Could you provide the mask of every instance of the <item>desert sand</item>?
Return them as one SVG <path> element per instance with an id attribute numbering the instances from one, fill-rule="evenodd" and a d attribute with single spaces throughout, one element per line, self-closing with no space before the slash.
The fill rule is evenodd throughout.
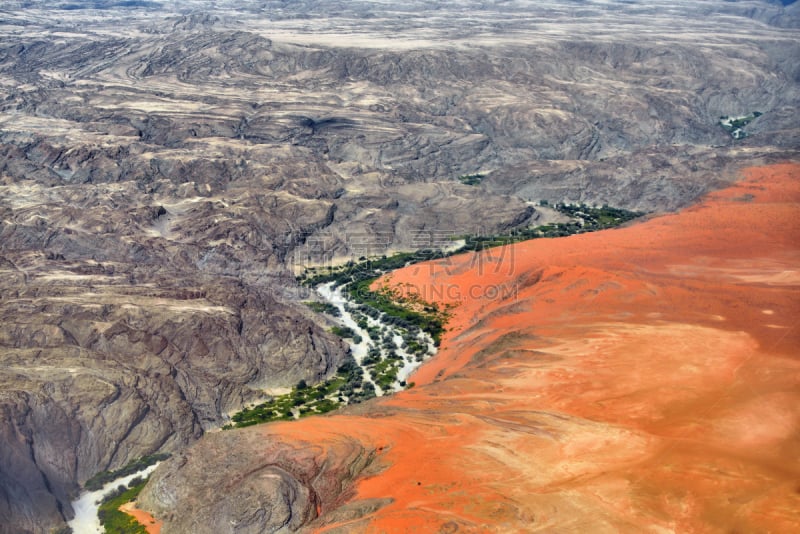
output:
<path id="1" fill-rule="evenodd" d="M 360 479 L 353 501 L 391 497 L 392 502 L 364 518 L 323 526 L 322 531 L 413 532 L 497 531 L 620 532 L 790 532 L 800 524 L 800 432 L 800 333 L 797 328 L 800 311 L 800 164 L 748 169 L 738 185 L 713 194 L 694 207 L 622 229 L 553 240 L 539 240 L 407 268 L 381 281 L 456 307 L 440 353 L 414 376 L 417 387 L 378 403 L 367 417 L 333 417 L 280 426 L 282 436 L 325 444 L 342 434 L 372 443 L 380 453 L 381 472 Z"/>
<path id="2" fill-rule="evenodd" d="M 794 532 L 800 524 L 800 334 L 797 327 L 800 314 L 800 164 L 788 163 L 746 170 L 737 184 L 709 195 L 692 207 L 614 230 L 555 239 L 541 239 L 407 267 L 375 282 L 450 306 L 452 316 L 438 353 L 411 377 L 415 387 L 326 416 L 264 425 L 211 435 L 154 475 L 141 500 L 174 531 L 208 528 L 208 523 L 190 522 L 191 512 L 210 507 L 206 518 L 253 517 L 255 513 L 271 513 L 317 532 L 613 532 L 736 533 Z M 219 496 L 240 495 L 218 505 Z"/>

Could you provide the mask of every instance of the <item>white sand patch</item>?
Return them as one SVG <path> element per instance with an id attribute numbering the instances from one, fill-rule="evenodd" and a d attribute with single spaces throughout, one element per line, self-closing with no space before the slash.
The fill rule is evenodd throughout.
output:
<path id="1" fill-rule="evenodd" d="M 358 323 L 346 309 L 345 304 L 349 301 L 342 295 L 341 288 L 333 289 L 333 283 L 328 283 L 320 286 L 317 290 L 320 295 L 328 302 L 337 307 L 340 313 L 339 321 L 345 326 L 351 329 L 363 339 L 360 343 L 349 342 L 352 354 L 357 364 L 363 369 L 363 381 L 371 384 L 375 387 L 376 395 L 381 397 L 383 394 L 381 388 L 373 381 L 366 366 L 363 365 L 363 361 L 367 354 L 369 349 L 369 345 L 372 340 L 368 332 L 358 326 Z"/>
<path id="2" fill-rule="evenodd" d="M 121 276 L 100 275 L 90 274 L 79 274 L 68 272 L 50 272 L 46 274 L 37 274 L 36 279 L 43 281 L 82 281 L 86 282 L 94 280 L 94 281 L 106 283 L 115 280 L 120 280 L 126 277 Z"/>
<path id="3" fill-rule="evenodd" d="M 800 272 L 791 270 L 785 270 L 783 271 L 770 273 L 756 274 L 746 274 L 732 275 L 741 280 L 748 283 L 761 283 L 769 285 L 800 285 Z"/>
<path id="4" fill-rule="evenodd" d="M 49 301 L 67 302 L 83 306 L 97 306 L 105 304 L 119 305 L 121 309 L 129 309 L 150 308 L 157 307 L 175 312 L 203 312 L 213 314 L 236 314 L 231 307 L 213 305 L 202 299 L 190 300 L 182 300 L 153 297 L 124 295 L 112 293 L 108 294 L 89 292 L 78 295 L 66 296 L 56 296 L 48 297 Z"/>

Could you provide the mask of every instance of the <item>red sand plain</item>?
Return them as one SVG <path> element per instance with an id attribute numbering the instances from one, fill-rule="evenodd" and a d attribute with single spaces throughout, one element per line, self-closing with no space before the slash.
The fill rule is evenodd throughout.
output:
<path id="1" fill-rule="evenodd" d="M 391 497 L 392 502 L 358 519 L 327 514 L 342 503 L 322 505 L 319 529 L 328 532 L 710 532 L 800 532 L 800 164 L 785 164 L 746 170 L 740 183 L 713 194 L 694 207 L 619 229 L 552 240 L 542 239 L 405 268 L 378 282 L 435 302 L 456 305 L 439 353 L 416 373 L 414 388 L 361 408 L 363 415 L 337 415 L 263 427 L 262 432 L 320 449 L 320 458 L 352 439 L 378 450 L 378 468 L 361 475 L 349 504 L 367 499 Z"/>

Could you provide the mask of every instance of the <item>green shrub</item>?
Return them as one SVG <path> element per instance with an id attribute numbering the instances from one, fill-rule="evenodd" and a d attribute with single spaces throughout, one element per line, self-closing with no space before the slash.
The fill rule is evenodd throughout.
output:
<path id="1" fill-rule="evenodd" d="M 348 327 L 335 326 L 331 328 L 331 333 L 332 333 L 342 338 L 347 338 L 354 339 L 358 335 L 352 329 Z M 359 335 L 359 339 L 361 339 Z"/>
<path id="2" fill-rule="evenodd" d="M 471 174 L 459 176 L 458 179 L 462 184 L 476 186 L 474 185 L 479 185 L 485 176 L 484 174 L 474 173 L 476 174 Z"/>
<path id="3" fill-rule="evenodd" d="M 146 528 L 131 516 L 118 510 L 120 506 L 131 501 L 134 501 L 143 488 L 146 483 L 145 479 L 137 485 L 127 488 L 121 486 L 111 495 L 105 498 L 98 509 L 98 516 L 107 534 L 146 534 Z"/>
<path id="4" fill-rule="evenodd" d="M 311 309 L 316 312 L 321 313 L 325 313 L 334 317 L 339 317 L 341 313 L 338 307 L 330 303 L 326 302 L 309 301 L 304 303 Z"/>

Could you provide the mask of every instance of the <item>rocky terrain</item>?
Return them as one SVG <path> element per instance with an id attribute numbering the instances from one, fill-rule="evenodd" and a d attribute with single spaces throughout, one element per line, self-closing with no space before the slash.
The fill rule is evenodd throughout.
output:
<path id="1" fill-rule="evenodd" d="M 800 56 L 798 7 L 777 2 L 420 2 L 264 2 L 59 1 L 20 0 L 0 6 L 0 460 L 0 532 L 47 532 L 71 517 L 70 502 L 88 477 L 154 451 L 176 452 L 227 421 L 228 413 L 302 379 L 313 382 L 334 373 L 347 348 L 301 301 L 307 297 L 293 277 L 310 264 L 438 245 L 449 236 L 503 231 L 546 221 L 551 210 L 535 208 L 541 201 L 604 204 L 646 211 L 671 211 L 733 181 L 742 165 L 780 161 L 797 156 Z M 747 137 L 736 141 L 719 123 L 721 116 L 736 117 L 761 112 L 745 129 Z M 317 512 L 309 493 L 298 517 L 310 520 Z M 479 185 L 463 184 L 459 176 L 481 174 Z M 318 500 L 327 507 L 342 495 Z"/>

